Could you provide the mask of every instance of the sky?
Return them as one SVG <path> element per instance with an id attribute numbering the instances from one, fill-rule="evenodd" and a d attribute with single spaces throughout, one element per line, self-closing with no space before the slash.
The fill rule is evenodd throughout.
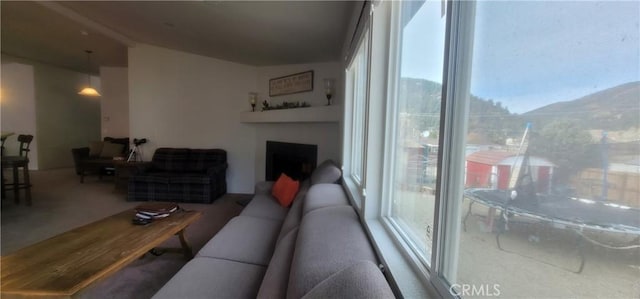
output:
<path id="1" fill-rule="evenodd" d="M 482 98 L 499 101 L 512 112 L 523 113 L 555 102 L 572 100 L 617 85 L 640 80 L 640 1 L 608 1 L 604 2 L 588 1 L 482 1 L 477 4 L 473 53 L 471 93 Z M 406 77 L 421 78 L 441 83 L 444 40 L 444 18 L 440 17 L 440 1 L 427 1 L 405 27 L 403 33 L 401 74 Z"/>

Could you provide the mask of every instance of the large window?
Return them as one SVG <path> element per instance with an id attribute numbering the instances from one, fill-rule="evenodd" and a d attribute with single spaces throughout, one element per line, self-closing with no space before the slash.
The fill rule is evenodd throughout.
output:
<path id="1" fill-rule="evenodd" d="M 472 289 L 484 287 L 482 295 L 499 294 L 503 297 L 573 298 L 585 297 L 627 298 L 640 296 L 640 212 L 640 168 L 640 113 L 639 2 L 487 2 L 476 4 L 474 28 L 471 66 L 466 136 L 456 136 L 466 140 L 466 166 L 463 202 L 459 211 L 463 228 L 457 237 L 459 246 L 458 254 L 448 258 L 457 260 L 457 275 L 448 277 L 463 296 L 472 296 Z"/>
<path id="2" fill-rule="evenodd" d="M 346 104 L 346 111 L 351 115 L 349 123 L 345 126 L 345 130 L 348 130 L 348 134 L 345 134 L 348 150 L 344 152 L 348 157 L 347 161 L 348 165 L 347 172 L 349 182 L 361 193 L 365 185 L 364 164 L 366 157 L 364 147 L 366 140 L 366 133 L 365 126 L 368 97 L 369 67 L 369 41 L 368 32 L 366 29 L 363 34 L 360 42 L 356 49 L 354 57 L 346 71 L 347 83 L 347 93 L 349 97 Z"/>
<path id="3" fill-rule="evenodd" d="M 434 1 L 424 2 L 405 1 L 401 4 L 395 16 L 398 37 L 397 56 L 391 59 L 396 68 L 393 78 L 395 86 L 392 101 L 388 102 L 392 115 L 390 125 L 394 127 L 390 140 L 392 146 L 388 151 L 388 157 L 391 161 L 392 169 L 386 182 L 388 187 L 387 199 L 391 201 L 388 212 L 391 222 L 424 263 L 428 264 L 431 257 L 431 253 L 435 200 L 435 189 L 437 170 L 442 82 L 443 74 L 445 23 L 441 2 Z"/>
<path id="4" fill-rule="evenodd" d="M 640 2 L 615 1 L 386 1 L 376 2 L 370 35 L 362 35 L 347 71 L 347 98 L 345 126 L 345 175 L 356 184 L 370 182 L 362 214 L 394 282 L 403 290 L 408 277 L 417 278 L 407 289 L 432 288 L 443 297 L 564 298 L 628 298 L 640 296 L 640 72 Z M 367 159 L 367 149 L 385 149 L 374 159 Z M 419 297 L 424 293 L 405 293 L 406 297 Z M 362 45 L 370 45 L 371 51 L 361 51 Z"/>
<path id="5" fill-rule="evenodd" d="M 352 162 L 351 167 L 353 179 L 361 185 L 363 181 L 364 173 L 363 169 L 365 134 L 365 110 L 367 102 L 368 82 L 368 41 L 367 34 L 365 31 L 364 35 L 365 37 L 358 48 L 356 55 L 356 59 L 352 65 L 354 76 L 354 95 L 353 108 L 354 116 L 352 125 L 353 139 Z"/>

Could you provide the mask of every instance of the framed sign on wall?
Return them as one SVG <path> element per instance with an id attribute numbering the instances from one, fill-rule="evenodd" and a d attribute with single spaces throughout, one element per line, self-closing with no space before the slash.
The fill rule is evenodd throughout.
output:
<path id="1" fill-rule="evenodd" d="M 313 90 L 313 71 L 311 70 L 309 71 L 303 72 L 285 76 L 272 79 L 269 80 L 269 96 L 277 96 L 297 93 L 311 91 Z"/>

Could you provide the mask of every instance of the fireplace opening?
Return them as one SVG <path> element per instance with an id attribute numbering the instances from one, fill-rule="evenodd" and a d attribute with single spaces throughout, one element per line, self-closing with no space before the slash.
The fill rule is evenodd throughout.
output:
<path id="1" fill-rule="evenodd" d="M 268 181 L 276 181 L 282 172 L 296 180 L 303 180 L 309 177 L 311 173 L 315 168 L 317 164 L 317 145 L 302 144 L 271 141 L 267 141 L 266 148 L 266 166 L 265 179 Z"/>

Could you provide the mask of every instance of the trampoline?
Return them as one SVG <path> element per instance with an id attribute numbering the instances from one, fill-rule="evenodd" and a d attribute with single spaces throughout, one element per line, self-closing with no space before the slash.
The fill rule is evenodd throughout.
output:
<path id="1" fill-rule="evenodd" d="M 514 216 L 524 217 L 541 223 L 548 224 L 554 228 L 571 230 L 577 234 L 576 246 L 580 255 L 580 268 L 574 273 L 581 273 L 585 263 L 585 257 L 582 250 L 584 241 L 602 247 L 617 250 L 640 248 L 640 210 L 609 202 L 569 197 L 535 195 L 513 199 L 510 198 L 511 191 L 503 190 L 471 188 L 465 190 L 464 194 L 470 201 L 469 208 L 463 220 L 463 227 L 466 232 L 466 222 L 471 213 L 473 204 L 478 203 L 500 212 L 496 229 L 496 241 L 499 249 L 504 250 L 500 243 L 500 236 L 509 229 L 509 222 L 514 220 Z M 633 238 L 630 244 L 620 245 L 607 244 L 591 238 L 584 233 L 588 231 L 595 232 L 604 232 L 618 234 L 627 234 Z"/>

